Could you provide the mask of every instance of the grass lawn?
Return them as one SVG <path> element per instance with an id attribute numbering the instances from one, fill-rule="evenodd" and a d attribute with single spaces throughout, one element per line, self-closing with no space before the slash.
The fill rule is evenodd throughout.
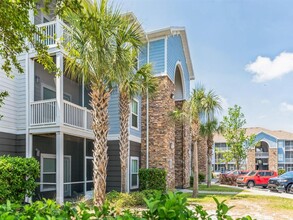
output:
<path id="1" fill-rule="evenodd" d="M 293 213 L 293 199 L 282 198 L 273 196 L 268 196 L 248 194 L 240 194 L 242 193 L 234 195 L 218 195 L 204 194 L 200 194 L 198 198 L 191 198 L 191 194 L 187 194 L 189 195 L 188 201 L 191 206 L 195 204 L 199 204 L 203 206 L 207 211 L 212 213 L 216 206 L 216 205 L 212 197 L 216 197 L 219 201 L 226 200 L 226 203 L 230 206 L 236 206 L 228 213 L 235 218 L 242 216 L 249 215 L 253 217 L 253 219 L 273 220 L 286 219 L 292 219 Z"/>
<path id="2" fill-rule="evenodd" d="M 224 192 L 240 192 L 244 191 L 244 189 L 240 189 L 229 187 L 222 186 L 216 185 L 211 185 L 210 189 L 209 187 L 208 189 L 206 184 L 199 184 L 199 191 L 209 191 Z"/>

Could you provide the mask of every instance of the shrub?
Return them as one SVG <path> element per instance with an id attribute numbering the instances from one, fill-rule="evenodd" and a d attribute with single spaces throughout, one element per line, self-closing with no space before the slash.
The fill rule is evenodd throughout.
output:
<path id="1" fill-rule="evenodd" d="M 235 185 L 233 186 L 237 185 L 236 181 L 238 177 L 233 175 L 229 176 L 221 174 L 220 175 L 219 180 L 220 184 L 231 185 Z"/>
<path id="2" fill-rule="evenodd" d="M 85 219 L 103 219 L 112 220 L 116 219 L 125 220 L 131 220 L 172 219 L 193 219 L 210 220 L 214 217 L 219 220 L 232 220 L 231 216 L 228 215 L 228 211 L 233 207 L 226 206 L 225 201 L 219 202 L 215 197 L 214 199 L 217 204 L 217 208 L 215 211 L 216 215 L 208 215 L 207 211 L 201 206 L 197 205 L 196 204 L 193 211 L 188 205 L 186 195 L 179 192 L 175 193 L 171 192 L 164 194 L 158 191 L 154 196 L 149 199 L 145 199 L 147 205 L 147 209 L 141 213 L 132 213 L 128 210 L 124 210 L 120 213 L 117 212 L 106 202 L 101 208 L 89 206 L 84 203 L 73 204 L 68 202 L 62 206 L 58 205 L 55 201 L 49 200 L 38 201 L 34 203 L 23 206 L 8 202 L 0 206 L 0 220 L 29 219 L 49 219 L 74 219 L 78 220 Z M 238 219 L 245 220 L 253 220 L 249 215 Z"/>
<path id="3" fill-rule="evenodd" d="M 139 172 L 140 188 L 141 192 L 143 190 L 157 190 L 166 191 L 166 176 L 167 174 L 165 170 L 163 169 L 153 168 L 149 168 L 151 169 L 140 169 Z"/>
<path id="4" fill-rule="evenodd" d="M 278 169 L 278 174 L 279 176 L 285 173 L 286 172 L 285 169 Z"/>
<path id="5" fill-rule="evenodd" d="M 205 181 L 205 175 L 201 173 L 198 174 L 198 179 L 199 183 L 201 183 Z M 194 177 L 192 176 L 190 176 L 190 187 L 194 186 L 193 185 Z"/>
<path id="6" fill-rule="evenodd" d="M 0 159 L 0 203 L 6 202 L 7 199 L 13 202 L 23 202 L 26 195 L 27 196 L 32 196 L 37 185 L 35 182 L 36 178 L 38 178 L 40 174 L 40 169 L 39 164 L 37 160 L 33 158 L 24 158 L 18 157 L 2 156 Z"/>

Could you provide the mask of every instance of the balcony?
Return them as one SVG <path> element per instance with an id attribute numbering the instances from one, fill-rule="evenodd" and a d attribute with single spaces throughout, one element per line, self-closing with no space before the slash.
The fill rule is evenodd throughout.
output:
<path id="1" fill-rule="evenodd" d="M 285 151 L 293 151 L 293 146 L 292 145 L 289 145 L 285 146 Z"/>
<path id="2" fill-rule="evenodd" d="M 68 32 L 69 29 L 67 25 L 60 20 L 56 20 L 58 21 L 52 21 L 36 25 L 39 30 L 42 31 L 43 35 L 44 35 L 45 39 L 40 39 L 39 35 L 35 37 L 35 40 L 39 42 L 41 42 L 50 48 L 57 47 L 58 47 L 60 43 L 65 43 L 69 41 L 69 37 Z M 33 49 L 33 47 L 34 46 L 30 45 L 30 48 Z"/>
<path id="3" fill-rule="evenodd" d="M 269 156 L 269 152 L 255 152 L 255 157 L 258 158 L 268 158 Z"/>
<path id="4" fill-rule="evenodd" d="M 285 162 L 293 163 L 293 158 L 285 158 Z"/>
<path id="5" fill-rule="evenodd" d="M 51 99 L 49 100 L 44 100 L 38 101 L 31 103 L 31 109 L 30 126 L 33 127 L 41 126 L 56 125 L 58 124 L 57 117 L 57 103 L 56 99 Z M 92 120 L 92 116 L 90 110 L 84 107 L 79 106 L 70 102 L 64 100 L 63 103 L 64 112 L 63 115 L 63 121 L 60 122 L 61 124 L 72 127 L 85 130 L 91 130 Z"/>

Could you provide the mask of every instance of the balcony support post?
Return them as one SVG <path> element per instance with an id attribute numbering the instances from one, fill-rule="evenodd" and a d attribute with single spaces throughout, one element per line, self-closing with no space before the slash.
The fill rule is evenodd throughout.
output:
<path id="1" fill-rule="evenodd" d="M 56 98 L 57 110 L 56 115 L 57 113 L 56 121 L 57 125 L 59 125 L 60 126 L 63 122 L 64 111 L 63 96 L 63 84 L 64 86 L 63 79 L 63 54 L 60 52 L 56 54 L 56 64 L 57 68 L 59 68 L 61 73 L 60 74 L 55 76 L 56 82 Z"/>
<path id="2" fill-rule="evenodd" d="M 64 136 L 63 132 L 57 132 L 56 135 L 56 200 L 59 204 L 63 204 L 64 200 Z"/>

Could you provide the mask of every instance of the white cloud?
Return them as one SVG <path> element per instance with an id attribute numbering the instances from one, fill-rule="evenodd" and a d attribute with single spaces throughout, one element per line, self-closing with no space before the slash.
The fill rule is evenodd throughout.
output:
<path id="1" fill-rule="evenodd" d="M 280 109 L 282 112 L 293 112 L 293 104 L 289 104 L 285 102 L 283 102 L 282 104 L 281 102 Z"/>
<path id="2" fill-rule="evenodd" d="M 282 76 L 291 72 L 293 72 L 293 53 L 282 52 L 280 55 L 276 56 L 274 60 L 272 60 L 268 57 L 266 57 L 258 56 L 256 60 L 252 63 L 246 65 L 245 70 L 253 74 L 253 81 L 256 82 L 263 82 L 271 80 L 277 78 L 281 78 Z"/>

